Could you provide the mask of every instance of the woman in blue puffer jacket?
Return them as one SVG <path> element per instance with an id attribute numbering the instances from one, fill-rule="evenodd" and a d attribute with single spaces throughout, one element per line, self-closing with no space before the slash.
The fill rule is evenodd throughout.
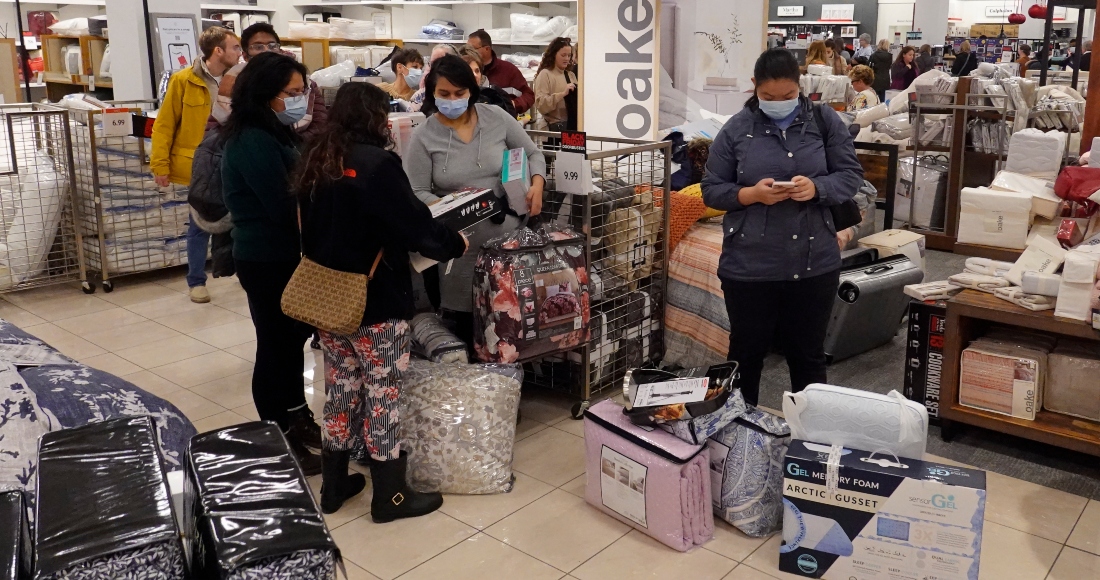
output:
<path id="1" fill-rule="evenodd" d="M 826 362 L 823 343 L 839 279 L 841 260 L 830 208 L 853 198 L 863 181 L 863 172 L 846 127 L 832 108 L 816 106 L 799 94 L 799 65 L 791 52 L 780 47 L 763 52 L 754 67 L 755 94 L 741 111 L 726 123 L 711 147 L 702 188 L 707 207 L 728 211 L 724 220 L 724 240 L 718 274 L 722 284 L 731 327 L 729 358 L 740 363 L 741 389 L 747 401 L 756 405 L 763 359 L 777 337 L 789 364 L 792 390 L 796 392 L 813 383 L 826 382 Z"/>

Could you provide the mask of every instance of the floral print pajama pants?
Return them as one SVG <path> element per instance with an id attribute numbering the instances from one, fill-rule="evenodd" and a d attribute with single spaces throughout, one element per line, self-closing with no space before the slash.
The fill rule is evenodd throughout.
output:
<path id="1" fill-rule="evenodd" d="M 408 368 L 410 353 L 410 324 L 403 320 L 390 320 L 383 323 L 362 327 L 353 335 L 343 335 L 319 331 L 324 358 L 326 392 L 327 398 L 324 408 L 323 445 L 327 451 L 365 451 L 376 460 L 396 459 L 401 455 L 398 434 L 399 413 L 398 402 L 401 376 Z"/>

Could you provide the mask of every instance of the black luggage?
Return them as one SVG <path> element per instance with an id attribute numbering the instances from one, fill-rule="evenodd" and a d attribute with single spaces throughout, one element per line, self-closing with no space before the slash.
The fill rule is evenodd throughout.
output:
<path id="1" fill-rule="evenodd" d="M 920 283 L 924 276 L 920 267 L 903 255 L 894 255 L 866 264 L 842 268 L 838 290 L 834 303 L 825 340 L 825 353 L 830 362 L 838 361 L 867 351 L 890 342 L 898 331 L 910 300 L 903 292 L 904 285 Z"/>
<path id="2" fill-rule="evenodd" d="M 20 580 L 30 577 L 32 564 L 32 554 L 29 531 L 27 507 L 22 489 L 0 489 L 0 580 Z"/>

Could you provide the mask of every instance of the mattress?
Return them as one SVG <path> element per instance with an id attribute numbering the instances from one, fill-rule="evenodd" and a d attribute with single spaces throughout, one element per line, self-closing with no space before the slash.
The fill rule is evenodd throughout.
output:
<path id="1" fill-rule="evenodd" d="M 687 231 L 671 256 L 667 289 L 667 301 L 664 314 L 665 346 L 663 365 L 688 368 L 709 366 L 727 361 L 730 327 L 720 280 L 717 275 L 719 258 L 722 248 L 722 226 L 716 223 L 698 223 Z"/>
<path id="2" fill-rule="evenodd" d="M 792 438 L 828 445 L 837 445 L 872 452 L 883 451 L 902 457 L 922 459 L 926 447 L 928 426 L 928 414 L 924 405 L 906 399 L 895 390 L 885 395 L 830 385 L 812 384 L 799 393 L 785 393 L 783 397 L 783 414 L 790 427 Z"/>
<path id="3" fill-rule="evenodd" d="M 480 365 L 442 364 L 417 360 L 411 362 L 404 376 L 400 404 L 402 412 L 400 427 L 402 448 L 408 452 L 408 481 L 416 490 L 458 494 L 482 494 L 505 493 L 511 490 L 514 480 L 512 469 L 513 448 L 522 380 L 519 368 L 506 365 Z"/>
<path id="4" fill-rule="evenodd" d="M 782 524 L 783 468 L 784 458 L 790 439 L 790 429 L 783 419 L 762 410 L 751 408 L 707 440 L 710 459 L 711 488 L 715 514 L 749 536 L 762 537 L 779 530 Z"/>
<path id="5" fill-rule="evenodd" d="M 708 541 L 713 537 L 714 526 L 708 465 L 709 456 L 704 445 L 692 445 L 661 430 L 648 430 L 630 423 L 617 403 L 606 399 L 585 411 L 586 476 L 586 501 L 597 509 L 679 551 L 687 551 Z"/>

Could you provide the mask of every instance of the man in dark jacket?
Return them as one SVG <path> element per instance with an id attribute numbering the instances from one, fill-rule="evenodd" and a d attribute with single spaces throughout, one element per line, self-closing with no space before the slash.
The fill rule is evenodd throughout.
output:
<path id="1" fill-rule="evenodd" d="M 483 28 L 469 34 L 468 45 L 476 50 L 484 64 L 483 73 L 493 85 L 499 87 L 510 96 L 517 115 L 521 115 L 534 105 L 535 96 L 533 91 L 517 67 L 511 63 L 499 59 L 492 47 L 492 38 Z"/>

